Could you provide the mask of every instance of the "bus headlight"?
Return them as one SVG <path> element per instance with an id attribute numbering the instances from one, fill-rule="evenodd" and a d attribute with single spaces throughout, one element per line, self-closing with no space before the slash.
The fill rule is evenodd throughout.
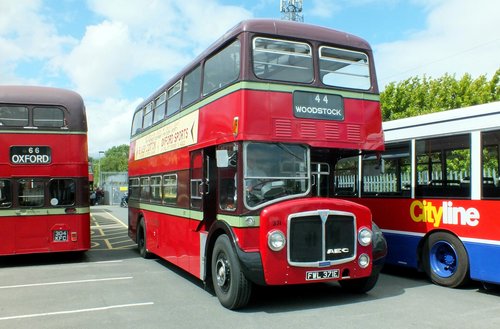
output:
<path id="1" fill-rule="evenodd" d="M 371 244 L 373 235 L 371 230 L 367 228 L 362 228 L 358 233 L 358 242 L 363 246 L 367 246 Z"/>
<path id="2" fill-rule="evenodd" d="M 275 251 L 279 251 L 283 249 L 286 243 L 286 239 L 284 233 L 278 230 L 273 230 L 268 233 L 268 245 L 271 250 Z"/>
<path id="3" fill-rule="evenodd" d="M 368 255 L 367 254 L 363 254 L 359 256 L 358 260 L 358 264 L 361 268 L 365 268 L 369 266 L 370 262 L 370 259 Z"/>

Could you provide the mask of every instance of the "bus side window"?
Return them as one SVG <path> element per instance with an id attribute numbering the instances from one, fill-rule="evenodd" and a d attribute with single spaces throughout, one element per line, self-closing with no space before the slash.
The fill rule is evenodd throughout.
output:
<path id="1" fill-rule="evenodd" d="M 166 92 L 163 92 L 160 96 L 155 99 L 155 105 L 153 119 L 153 123 L 156 123 L 163 119 L 165 115 L 166 107 Z"/>
<path id="2" fill-rule="evenodd" d="M 140 180 L 140 200 L 143 201 L 149 202 L 150 200 L 150 188 L 149 181 L 150 181 L 149 177 L 142 177 Z"/>
<path id="3" fill-rule="evenodd" d="M 420 140 L 416 141 L 417 185 L 415 191 L 417 197 L 470 197 L 470 184 L 468 184 L 468 177 L 470 177 L 470 138 L 469 134 L 458 135 Z"/>
<path id="4" fill-rule="evenodd" d="M 482 194 L 483 198 L 500 198 L 500 189 L 499 168 L 500 154 L 499 150 L 500 146 L 500 130 L 487 132 L 482 133 Z"/>
<path id="5" fill-rule="evenodd" d="M 203 95 L 206 95 L 214 91 L 222 88 L 234 81 L 238 78 L 240 69 L 240 44 L 239 40 L 237 40 L 207 60 L 205 64 L 204 71 L 203 91 Z"/>
<path id="6" fill-rule="evenodd" d="M 179 80 L 168 90 L 167 95 L 167 117 L 177 112 L 180 108 L 181 92 L 180 94 L 181 88 L 181 80 Z"/>
<path id="7" fill-rule="evenodd" d="M 402 143 L 404 144 L 387 145 L 386 150 L 380 158 L 375 155 L 363 156 L 363 185 L 362 192 L 365 196 L 376 195 L 384 195 L 398 197 L 402 196 L 405 197 L 410 197 L 411 175 L 411 163 L 410 158 L 409 143 Z"/>
<path id="8" fill-rule="evenodd" d="M 21 207 L 43 207 L 45 198 L 45 193 L 44 182 L 40 180 L 32 179 L 21 179 L 19 183 L 18 202 Z"/>
<path id="9" fill-rule="evenodd" d="M 8 180 L 0 180 L 0 208 L 7 208 L 11 207 L 12 203 L 11 184 L 12 183 Z"/>
<path id="10" fill-rule="evenodd" d="M 186 75 L 183 82 L 182 99 L 182 106 L 185 107 L 189 105 L 195 101 L 200 97 L 201 85 L 201 66 L 197 66 L 195 69 Z"/>
<path id="11" fill-rule="evenodd" d="M 163 203 L 171 205 L 175 205 L 177 202 L 177 197 L 178 191 L 177 193 L 178 187 L 177 189 L 178 182 L 177 175 L 175 174 L 171 174 L 163 176 L 162 193 Z"/>
<path id="12" fill-rule="evenodd" d="M 36 127 L 46 127 L 59 128 L 65 126 L 64 113 L 62 109 L 54 107 L 37 107 L 33 109 L 33 125 Z"/>
<path id="13" fill-rule="evenodd" d="M 356 157 L 352 157 L 341 159 L 338 161 L 335 167 L 335 195 L 340 196 L 357 196 L 358 166 L 358 156 L 354 156 Z"/>
<path id="14" fill-rule="evenodd" d="M 0 106 L 0 126 L 5 126 L 24 127 L 29 125 L 29 119 L 28 108 L 23 106 Z"/>
<path id="15" fill-rule="evenodd" d="M 142 108 L 141 110 L 136 112 L 134 115 L 133 119 L 131 132 L 131 136 L 133 136 L 141 132 L 142 130 L 142 124 L 143 118 L 142 114 L 143 114 Z"/>
<path id="16" fill-rule="evenodd" d="M 74 179 L 53 179 L 49 182 L 49 186 L 50 204 L 53 206 L 67 206 L 75 204 L 75 190 L 76 188 Z"/>
<path id="17" fill-rule="evenodd" d="M 129 181 L 129 199 L 134 200 L 139 200 L 140 196 L 140 187 L 139 178 L 131 178 Z"/>

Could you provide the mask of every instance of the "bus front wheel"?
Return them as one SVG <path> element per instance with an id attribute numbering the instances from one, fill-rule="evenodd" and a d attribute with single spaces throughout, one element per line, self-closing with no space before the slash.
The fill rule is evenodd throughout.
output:
<path id="1" fill-rule="evenodd" d="M 453 288 L 458 287 L 466 283 L 469 277 L 469 262 L 467 253 L 461 241 L 455 236 L 445 232 L 438 232 L 430 235 L 424 243 L 423 252 L 423 268 L 426 273 L 434 283 L 439 285 Z"/>
<path id="2" fill-rule="evenodd" d="M 228 309 L 237 309 L 243 307 L 248 303 L 251 293 L 252 284 L 245 276 L 242 271 L 238 260 L 227 235 L 222 235 L 217 238 L 214 246 L 211 263 L 211 271 L 213 284 L 215 292 L 221 304 Z"/>

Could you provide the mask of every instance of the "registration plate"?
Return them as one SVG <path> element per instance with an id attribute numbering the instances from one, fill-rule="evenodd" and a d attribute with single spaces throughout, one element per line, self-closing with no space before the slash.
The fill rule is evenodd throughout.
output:
<path id="1" fill-rule="evenodd" d="M 68 241 L 68 231 L 66 230 L 57 230 L 53 231 L 53 241 L 56 242 L 64 242 Z"/>
<path id="2" fill-rule="evenodd" d="M 310 281 L 311 280 L 319 280 L 332 279 L 339 278 L 340 276 L 340 272 L 337 268 L 333 270 L 312 271 L 307 271 L 306 274 L 306 280 Z"/>

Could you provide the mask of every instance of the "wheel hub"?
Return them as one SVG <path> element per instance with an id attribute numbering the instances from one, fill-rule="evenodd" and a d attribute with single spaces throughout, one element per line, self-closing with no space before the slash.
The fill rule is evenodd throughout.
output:
<path id="1" fill-rule="evenodd" d="M 223 259 L 218 259 L 216 265 L 216 276 L 217 284 L 219 287 L 223 287 L 228 283 L 230 276 L 230 271 L 229 264 Z"/>
<path id="2" fill-rule="evenodd" d="M 431 259 L 431 265 L 435 273 L 441 277 L 449 277 L 453 275 L 456 271 L 456 267 L 457 257 L 456 252 L 453 247 L 448 242 L 444 241 L 439 241 L 432 247 L 431 252 L 433 256 Z"/>

